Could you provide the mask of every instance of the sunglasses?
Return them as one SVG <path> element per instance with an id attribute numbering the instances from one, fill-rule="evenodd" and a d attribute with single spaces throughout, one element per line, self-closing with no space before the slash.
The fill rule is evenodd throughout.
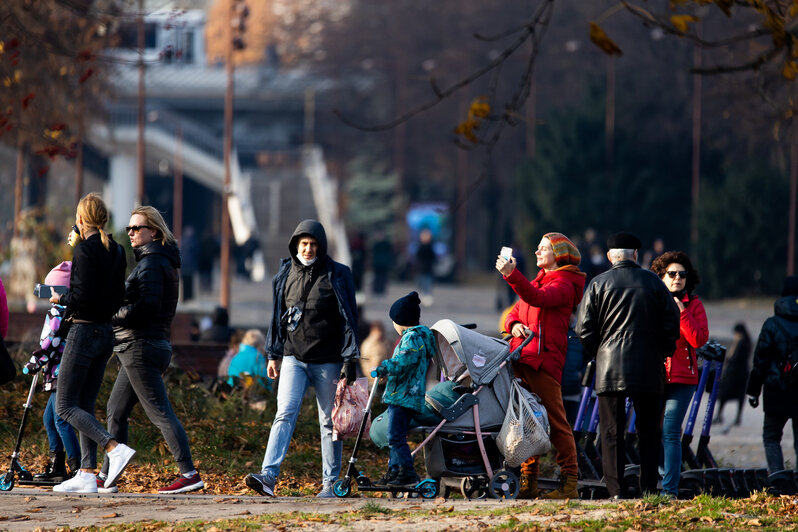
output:
<path id="1" fill-rule="evenodd" d="M 689 272 L 685 271 L 667 271 L 666 273 L 671 279 L 675 279 L 677 275 L 681 278 L 683 279 L 687 278 Z"/>
<path id="2" fill-rule="evenodd" d="M 134 226 L 128 226 L 125 228 L 127 233 L 134 232 L 132 233 L 137 233 L 142 229 L 146 228 L 148 229 L 152 229 L 150 226 L 146 225 L 136 225 Z"/>

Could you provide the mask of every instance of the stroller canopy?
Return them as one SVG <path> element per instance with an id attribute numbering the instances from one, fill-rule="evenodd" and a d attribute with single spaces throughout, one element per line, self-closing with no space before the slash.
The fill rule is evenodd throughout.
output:
<path id="1" fill-rule="evenodd" d="M 500 364 L 507 358 L 510 348 L 508 343 L 503 340 L 483 335 L 473 330 L 463 327 L 448 319 L 437 321 L 431 328 L 438 342 L 438 353 L 435 361 L 448 380 L 457 380 L 465 371 L 469 372 L 472 382 L 476 385 L 489 384 L 494 380 L 499 370 Z"/>

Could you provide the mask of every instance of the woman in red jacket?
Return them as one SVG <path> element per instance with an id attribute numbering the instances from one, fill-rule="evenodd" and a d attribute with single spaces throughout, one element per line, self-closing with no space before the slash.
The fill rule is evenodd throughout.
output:
<path id="1" fill-rule="evenodd" d="M 513 257 L 497 257 L 496 267 L 520 298 L 508 315 L 504 324 L 505 330 L 512 333 L 511 348 L 517 347 L 531 330 L 535 337 L 523 350 L 519 361 L 513 364 L 515 375 L 523 381 L 527 388 L 538 395 L 549 416 L 551 441 L 557 452 L 557 462 L 560 467 L 561 486 L 543 497 L 548 498 L 576 498 L 578 473 L 576 450 L 572 430 L 566 418 L 560 386 L 567 348 L 567 334 L 570 315 L 582 298 L 586 275 L 579 270 L 580 254 L 575 245 L 563 234 L 552 232 L 543 236 L 535 253 L 536 263 L 540 270 L 531 282 L 515 268 L 516 262 Z M 533 498 L 537 496 L 538 461 L 533 457 L 521 466 L 521 491 L 518 497 Z"/>
<path id="2" fill-rule="evenodd" d="M 687 255 L 680 251 L 668 251 L 652 261 L 651 270 L 661 278 L 673 296 L 680 311 L 680 336 L 673 354 L 665 360 L 666 380 L 664 400 L 663 430 L 664 468 L 665 472 L 662 484 L 663 495 L 677 497 L 682 462 L 681 453 L 681 432 L 683 419 L 699 379 L 696 355 L 696 349 L 708 341 L 708 323 L 704 307 L 700 300 L 693 292 L 700 279 L 698 274 Z"/>

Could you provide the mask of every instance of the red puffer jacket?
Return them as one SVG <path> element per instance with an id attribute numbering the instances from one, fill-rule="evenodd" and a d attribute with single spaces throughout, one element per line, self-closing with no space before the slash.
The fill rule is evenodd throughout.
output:
<path id="1" fill-rule="evenodd" d="M 696 355 L 695 350 L 705 344 L 708 339 L 708 323 L 704 307 L 700 300 L 697 296 L 686 296 L 681 300 L 685 307 L 680 314 L 680 337 L 677 341 L 675 350 L 672 356 L 667 358 L 665 362 L 667 383 L 697 384 L 699 379 Z"/>
<path id="2" fill-rule="evenodd" d="M 567 349 L 567 333 L 570 316 L 573 310 L 582 299 L 585 281 L 585 275 L 576 266 L 568 265 L 553 271 L 540 270 L 535 279 L 531 282 L 516 269 L 505 278 L 520 298 L 509 313 L 504 324 L 506 331 L 511 331 L 514 323 L 520 322 L 534 332 L 534 339 L 522 350 L 520 362 L 528 365 L 537 370 L 542 369 L 560 382 Z M 510 344 L 513 349 L 521 343 L 523 339 L 512 337 Z"/>

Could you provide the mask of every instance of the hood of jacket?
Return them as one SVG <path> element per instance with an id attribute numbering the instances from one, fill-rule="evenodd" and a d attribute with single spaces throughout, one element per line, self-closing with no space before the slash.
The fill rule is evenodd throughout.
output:
<path id="1" fill-rule="evenodd" d="M 134 255 L 137 262 L 141 261 L 146 256 L 156 254 L 162 255 L 167 258 L 174 268 L 181 268 L 181 259 L 179 249 L 175 243 L 168 244 L 164 244 L 160 241 L 153 241 L 137 248 L 133 248 Z"/>
<path id="2" fill-rule="evenodd" d="M 798 321 L 798 297 L 794 296 L 784 296 L 775 301 L 774 308 L 775 314 L 789 321 Z"/>
<path id="3" fill-rule="evenodd" d="M 318 261 L 322 261 L 327 255 L 327 239 L 325 230 L 321 223 L 315 220 L 309 219 L 299 222 L 291 237 L 288 245 L 291 259 L 297 264 L 302 265 L 296 257 L 298 251 L 297 246 L 300 237 L 304 235 L 308 235 L 316 239 L 319 245 L 317 255 Z"/>

